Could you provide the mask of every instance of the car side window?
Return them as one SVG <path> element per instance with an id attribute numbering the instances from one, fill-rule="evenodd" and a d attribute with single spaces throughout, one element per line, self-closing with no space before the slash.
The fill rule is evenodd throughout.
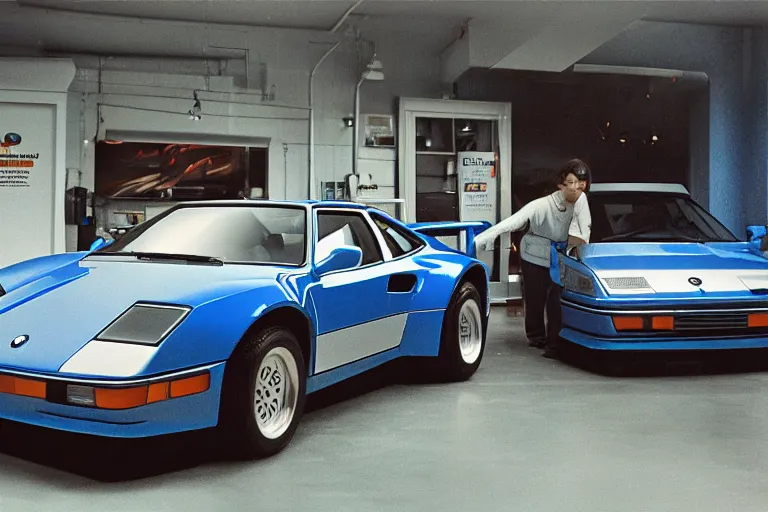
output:
<path id="1" fill-rule="evenodd" d="M 315 249 L 315 263 L 320 262 L 330 254 L 332 250 L 343 245 L 353 245 L 359 247 L 363 254 L 361 265 L 369 265 L 383 260 L 383 255 L 372 230 L 361 214 L 354 212 L 324 212 L 320 209 L 317 214 L 317 220 L 318 242 Z"/>
<path id="2" fill-rule="evenodd" d="M 407 254 L 425 245 L 422 240 L 414 236 L 380 215 L 371 212 L 371 216 L 377 228 L 381 233 L 394 258 Z"/>

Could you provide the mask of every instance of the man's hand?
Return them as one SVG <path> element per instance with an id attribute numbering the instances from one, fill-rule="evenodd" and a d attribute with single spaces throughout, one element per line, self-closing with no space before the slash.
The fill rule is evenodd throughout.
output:
<path id="1" fill-rule="evenodd" d="M 481 238 L 476 238 L 475 240 L 476 250 L 490 251 L 494 251 L 495 239 L 490 239 L 484 240 Z"/>

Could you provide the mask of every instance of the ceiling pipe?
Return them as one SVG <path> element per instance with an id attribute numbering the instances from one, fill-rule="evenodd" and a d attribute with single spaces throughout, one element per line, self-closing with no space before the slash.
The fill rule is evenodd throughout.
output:
<path id="1" fill-rule="evenodd" d="M 678 70 L 674 69 L 624 66 L 587 64 L 574 64 L 571 72 L 578 73 L 610 74 L 621 75 L 626 75 L 683 80 L 688 80 L 702 82 L 708 82 L 708 75 L 703 72 Z"/>
<path id="2" fill-rule="evenodd" d="M 325 53 L 315 65 L 310 74 L 309 83 L 309 135 L 308 172 L 308 199 L 314 199 L 316 195 L 315 182 L 315 169 L 314 146 L 314 103 L 313 86 L 315 74 L 321 64 L 342 42 L 338 41 Z M 287 191 L 286 189 L 286 200 L 287 198 Z"/>
<path id="3" fill-rule="evenodd" d="M 362 84 L 366 79 L 368 70 L 364 69 L 361 73 L 355 88 L 354 107 L 353 148 L 353 174 L 359 175 L 359 155 L 360 119 L 360 89 Z M 376 58 L 375 44 L 373 54 L 367 65 L 369 68 Z"/>
<path id="4" fill-rule="evenodd" d="M 352 13 L 364 0 L 357 0 L 357 2 L 347 9 L 340 19 L 336 23 L 330 30 L 331 33 L 335 33 L 344 23 L 347 19 Z"/>
<path id="5" fill-rule="evenodd" d="M 161 23 L 195 27 L 206 26 L 211 26 L 233 31 L 248 32 L 255 28 L 280 31 L 296 31 L 322 33 L 327 31 L 296 26 L 278 26 L 241 23 L 233 23 L 214 21 L 191 20 L 162 17 L 158 18 L 136 15 L 131 15 L 95 12 L 70 8 L 38 4 L 34 1 L 16 0 L 15 8 L 20 11 L 35 11 L 45 13 L 58 13 L 66 15 L 121 21 L 134 21 L 140 23 Z M 37 16 L 31 12 L 29 16 Z"/>

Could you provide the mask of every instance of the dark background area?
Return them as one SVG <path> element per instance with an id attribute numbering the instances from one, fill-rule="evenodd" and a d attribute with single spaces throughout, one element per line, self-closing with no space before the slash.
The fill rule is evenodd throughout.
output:
<path id="1" fill-rule="evenodd" d="M 512 188 L 515 199 L 513 210 L 543 194 L 545 190 L 554 191 L 553 178 L 558 167 L 571 158 L 581 158 L 591 167 L 594 182 L 645 182 L 680 183 L 689 186 L 690 148 L 690 108 L 694 100 L 708 93 L 708 84 L 658 77 L 580 73 L 547 73 L 498 70 L 472 70 L 457 85 L 459 99 L 512 102 Z"/>

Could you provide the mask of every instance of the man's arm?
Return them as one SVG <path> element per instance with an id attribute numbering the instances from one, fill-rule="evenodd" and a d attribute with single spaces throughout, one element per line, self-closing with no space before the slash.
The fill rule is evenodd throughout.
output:
<path id="1" fill-rule="evenodd" d="M 591 215 L 586 194 L 582 194 L 574 206 L 574 214 L 569 229 L 568 246 L 576 246 L 589 243 L 591 232 Z"/>
<path id="2" fill-rule="evenodd" d="M 530 220 L 536 207 L 537 201 L 532 201 L 519 210 L 514 214 L 492 227 L 478 235 L 475 239 L 476 247 L 486 250 L 493 250 L 493 245 L 495 240 L 499 235 L 510 232 L 522 230 Z"/>

